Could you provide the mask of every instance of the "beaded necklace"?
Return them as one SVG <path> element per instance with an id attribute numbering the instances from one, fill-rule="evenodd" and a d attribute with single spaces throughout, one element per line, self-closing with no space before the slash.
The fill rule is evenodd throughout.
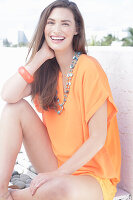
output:
<path id="1" fill-rule="evenodd" d="M 71 82 L 73 75 L 73 70 L 76 64 L 81 53 L 79 52 L 75 52 L 75 55 L 73 57 L 72 63 L 69 68 L 69 72 L 67 74 L 67 81 L 65 86 L 66 90 L 64 92 L 64 98 L 62 103 L 59 103 L 59 97 L 57 95 L 57 90 L 56 92 L 56 96 L 59 109 L 60 110 L 54 110 L 58 113 L 56 114 L 61 114 L 64 108 L 64 104 L 66 103 L 68 95 L 70 90 Z"/>

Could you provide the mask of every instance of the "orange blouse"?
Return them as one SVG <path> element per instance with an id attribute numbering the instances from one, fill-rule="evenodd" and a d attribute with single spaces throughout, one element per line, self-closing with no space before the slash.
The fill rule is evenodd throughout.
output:
<path id="1" fill-rule="evenodd" d="M 95 58 L 84 54 L 81 54 L 79 58 L 77 63 L 73 71 L 74 75 L 71 82 L 70 90 L 68 95 L 67 102 L 65 103 L 63 112 L 59 115 L 53 110 L 46 111 L 41 109 L 39 106 L 38 96 L 35 97 L 34 102 L 37 110 L 42 113 L 43 121 L 47 128 L 51 141 L 53 150 L 58 160 L 58 165 L 60 166 L 76 152 L 81 146 L 89 137 L 89 131 L 87 123 L 94 113 L 100 108 L 103 103 L 107 100 L 107 136 L 105 144 L 101 150 L 89 161 L 82 167 L 73 173 L 73 175 L 88 174 L 92 174 L 99 177 L 105 178 L 109 178 L 115 186 L 120 180 L 121 153 L 120 144 L 119 134 L 116 116 L 117 110 L 116 106 L 113 100 L 107 77 L 105 73 L 100 65 Z M 58 96 L 60 100 L 60 103 L 63 102 L 64 94 L 63 89 L 62 74 L 63 73 L 59 72 L 58 83 L 57 92 L 58 90 Z"/>

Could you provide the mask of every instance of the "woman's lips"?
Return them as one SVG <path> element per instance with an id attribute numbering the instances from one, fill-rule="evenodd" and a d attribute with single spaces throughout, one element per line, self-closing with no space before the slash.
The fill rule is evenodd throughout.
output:
<path id="1" fill-rule="evenodd" d="M 55 43 L 59 43 L 63 41 L 64 41 L 65 37 L 61 36 L 50 36 L 51 40 Z"/>

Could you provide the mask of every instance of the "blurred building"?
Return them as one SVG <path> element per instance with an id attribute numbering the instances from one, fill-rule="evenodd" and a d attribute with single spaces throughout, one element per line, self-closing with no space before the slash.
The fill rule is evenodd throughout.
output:
<path id="1" fill-rule="evenodd" d="M 28 42 L 28 40 L 24 32 L 25 31 L 18 31 L 18 44 L 22 44 L 26 45 Z"/>

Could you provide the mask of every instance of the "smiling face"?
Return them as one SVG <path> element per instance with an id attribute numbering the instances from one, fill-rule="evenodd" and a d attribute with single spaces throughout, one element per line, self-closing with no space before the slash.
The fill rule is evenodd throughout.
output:
<path id="1" fill-rule="evenodd" d="M 51 49 L 52 49 L 56 52 L 57 51 L 61 51 L 72 50 L 72 44 L 73 36 L 77 34 L 76 29 L 75 22 L 73 14 L 69 9 L 65 8 L 54 8 L 48 18 L 47 21 L 44 32 L 45 34 L 45 38 L 47 42 Z"/>

